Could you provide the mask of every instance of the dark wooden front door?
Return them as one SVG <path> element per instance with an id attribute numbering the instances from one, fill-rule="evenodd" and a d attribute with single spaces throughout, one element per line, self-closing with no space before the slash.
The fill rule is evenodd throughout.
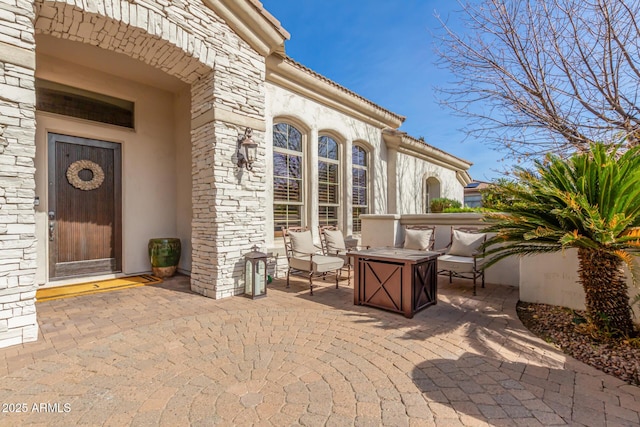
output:
<path id="1" fill-rule="evenodd" d="M 103 273 L 121 272 L 121 144 L 50 133 L 48 137 L 49 162 L 48 181 L 49 185 L 48 224 L 50 275 L 52 279 Z"/>

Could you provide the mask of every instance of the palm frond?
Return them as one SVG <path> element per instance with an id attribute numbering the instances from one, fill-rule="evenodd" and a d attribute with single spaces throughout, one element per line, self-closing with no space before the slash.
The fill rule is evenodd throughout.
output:
<path id="1" fill-rule="evenodd" d="M 505 196 L 522 202 L 505 207 L 504 212 L 486 215 L 487 232 L 497 233 L 482 246 L 489 257 L 488 266 L 508 256 L 557 251 L 569 247 L 599 250 L 614 254 L 628 254 L 620 257 L 628 266 L 634 255 L 630 252 L 640 252 L 640 147 L 634 147 L 619 155 L 619 146 L 599 143 L 593 143 L 588 152 L 576 154 L 567 160 L 555 155 L 549 155 L 542 161 L 535 161 L 533 169 L 515 168 L 514 174 L 518 180 L 518 185 L 503 186 L 500 190 Z"/>

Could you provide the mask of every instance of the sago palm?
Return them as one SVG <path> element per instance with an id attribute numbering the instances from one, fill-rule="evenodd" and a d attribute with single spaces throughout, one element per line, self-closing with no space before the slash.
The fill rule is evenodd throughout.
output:
<path id="1" fill-rule="evenodd" d="M 585 290 L 587 314 L 590 321 L 601 330 L 607 330 L 616 335 L 633 335 L 634 330 L 627 286 L 622 266 L 627 264 L 635 277 L 634 254 L 640 247 L 640 150 L 637 146 L 620 155 L 617 147 L 596 142 L 590 146 L 590 151 L 576 154 L 566 160 L 551 154 L 542 161 L 536 162 L 534 170 L 515 169 L 519 185 L 502 187 L 499 191 L 519 202 L 504 207 L 504 213 L 487 215 L 491 224 L 487 230 L 498 233 L 486 242 L 488 260 L 484 268 L 508 256 L 555 252 L 567 248 L 577 248 L 579 261 L 579 281 Z"/>

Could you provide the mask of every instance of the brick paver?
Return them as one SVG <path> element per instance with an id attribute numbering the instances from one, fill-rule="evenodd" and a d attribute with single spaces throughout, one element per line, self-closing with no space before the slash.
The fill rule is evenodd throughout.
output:
<path id="1" fill-rule="evenodd" d="M 410 318 L 372 308 L 353 305 L 352 289 L 321 282 L 311 298 L 303 281 L 293 281 L 290 290 L 279 280 L 270 285 L 267 298 L 254 301 L 240 297 L 216 301 L 189 292 L 187 277 L 177 277 L 163 284 L 40 303 L 37 307 L 41 333 L 38 342 L 0 350 L 0 425 L 167 425 L 308 425 L 312 426 L 407 425 L 483 426 L 490 425 L 639 425 L 640 390 L 570 358 L 527 332 L 514 314 L 518 293 L 516 288 L 488 285 L 473 298 L 469 283 L 439 283 L 439 303 Z"/>

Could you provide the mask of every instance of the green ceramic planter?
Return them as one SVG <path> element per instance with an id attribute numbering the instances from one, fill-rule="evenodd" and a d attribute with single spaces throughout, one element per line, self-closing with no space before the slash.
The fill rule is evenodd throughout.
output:
<path id="1" fill-rule="evenodd" d="M 148 248 L 150 261 L 154 275 L 161 278 L 166 278 L 174 275 L 180 259 L 181 253 L 181 241 L 177 238 L 155 238 L 149 240 Z"/>

